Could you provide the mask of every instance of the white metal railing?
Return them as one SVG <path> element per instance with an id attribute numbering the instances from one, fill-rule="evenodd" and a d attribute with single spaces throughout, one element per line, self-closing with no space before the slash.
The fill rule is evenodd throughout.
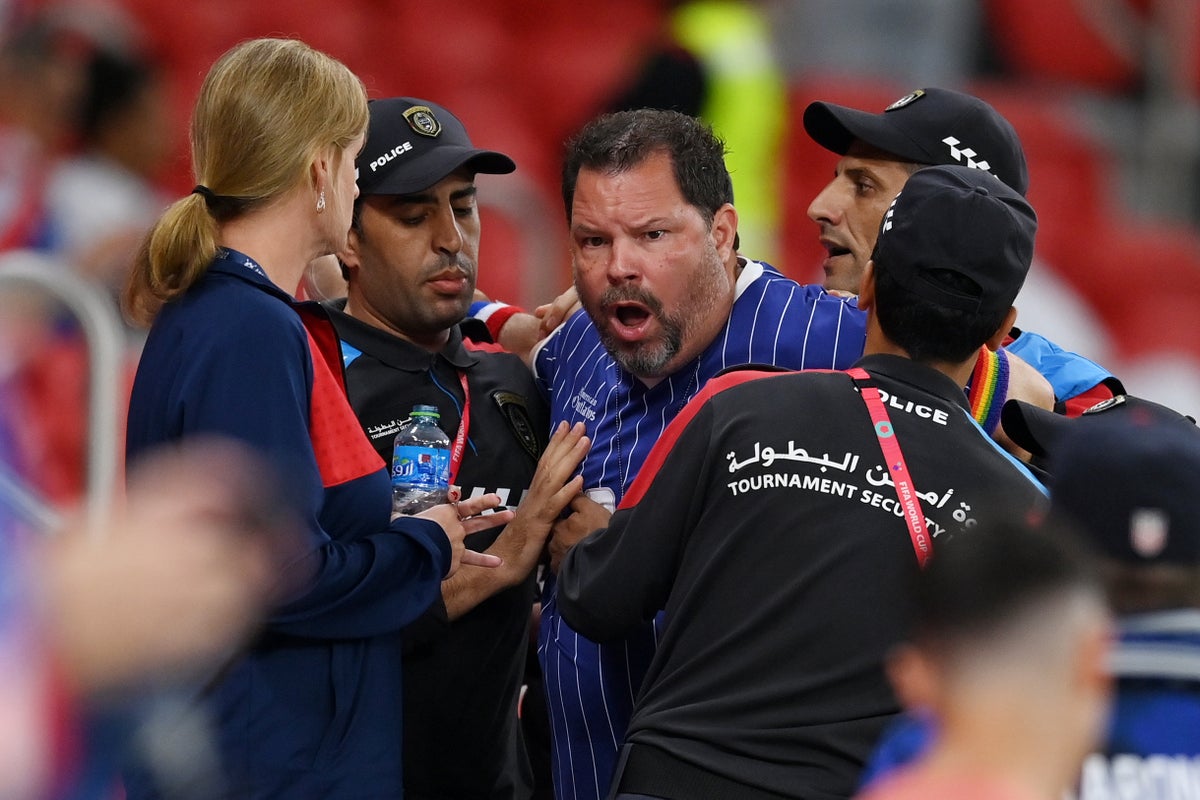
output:
<path id="1" fill-rule="evenodd" d="M 100 519 L 107 513 L 119 484 L 121 464 L 118 451 L 119 443 L 124 330 L 112 302 L 100 288 L 73 273 L 67 266 L 44 255 L 29 251 L 13 251 L 0 255 L 0 290 L 31 287 L 49 295 L 66 306 L 79 321 L 86 339 L 89 368 L 87 415 L 88 442 L 85 455 L 86 485 L 85 509 L 89 519 Z M 0 501 L 7 501 L 14 510 L 39 527 L 54 527 L 59 513 L 13 475 L 0 473 Z"/>

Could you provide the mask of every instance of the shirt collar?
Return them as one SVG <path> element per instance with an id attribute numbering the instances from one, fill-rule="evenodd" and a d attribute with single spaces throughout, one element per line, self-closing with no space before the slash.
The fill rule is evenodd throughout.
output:
<path id="1" fill-rule="evenodd" d="M 931 367 L 901 356 L 889 354 L 864 355 L 855 365 L 864 369 L 873 374 L 878 374 L 936 395 L 969 411 L 969 405 L 964 388 L 956 384 L 954 380 L 944 373 Z"/>
<path id="2" fill-rule="evenodd" d="M 208 269 L 209 272 L 226 274 L 243 280 L 264 289 L 285 299 L 290 303 L 295 303 L 295 298 L 276 285 L 268 276 L 264 269 L 250 256 L 228 247 L 219 247 Z"/>
<path id="3" fill-rule="evenodd" d="M 340 338 L 389 366 L 411 372 L 420 372 L 432 368 L 434 361 L 438 356 L 457 369 L 464 370 L 473 367 L 479 360 L 465 348 L 462 332 L 457 324 L 451 328 L 446 345 L 436 354 L 405 339 L 345 313 L 345 298 L 324 304 Z"/>
<path id="4" fill-rule="evenodd" d="M 741 266 L 741 270 L 737 277 L 735 284 L 735 302 L 752 283 L 764 274 L 764 269 L 763 264 L 738 256 L 738 261 Z"/>

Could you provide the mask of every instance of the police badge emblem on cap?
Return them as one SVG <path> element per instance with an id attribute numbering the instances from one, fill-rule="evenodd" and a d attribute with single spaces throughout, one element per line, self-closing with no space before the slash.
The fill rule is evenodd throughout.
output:
<path id="1" fill-rule="evenodd" d="M 417 133 L 429 137 L 436 137 L 441 133 L 442 127 L 440 122 L 428 106 L 416 105 L 404 111 L 403 116 L 411 128 Z"/>
<path id="2" fill-rule="evenodd" d="M 926 94 L 924 90 L 918 89 L 902 97 L 891 104 L 885 109 L 885 113 L 902 108 L 921 98 Z"/>

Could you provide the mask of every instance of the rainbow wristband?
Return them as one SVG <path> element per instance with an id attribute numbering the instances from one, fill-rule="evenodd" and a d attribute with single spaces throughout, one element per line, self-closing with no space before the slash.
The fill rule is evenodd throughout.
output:
<path id="1" fill-rule="evenodd" d="M 969 389 L 969 399 L 972 416 L 988 435 L 992 435 L 999 426 L 1003 404 L 1007 398 L 1009 383 L 1009 356 L 1003 348 L 995 352 L 983 346 L 974 368 Z"/>

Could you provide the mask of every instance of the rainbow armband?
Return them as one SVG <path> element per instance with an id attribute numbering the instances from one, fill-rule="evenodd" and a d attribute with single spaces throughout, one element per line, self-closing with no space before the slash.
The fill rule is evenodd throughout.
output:
<path id="1" fill-rule="evenodd" d="M 1007 398 L 1009 383 L 1009 357 L 1005 350 L 993 351 L 985 347 L 981 351 L 973 371 L 969 391 L 969 401 L 972 416 L 988 435 L 992 435 L 999 426 L 1003 404 Z"/>

